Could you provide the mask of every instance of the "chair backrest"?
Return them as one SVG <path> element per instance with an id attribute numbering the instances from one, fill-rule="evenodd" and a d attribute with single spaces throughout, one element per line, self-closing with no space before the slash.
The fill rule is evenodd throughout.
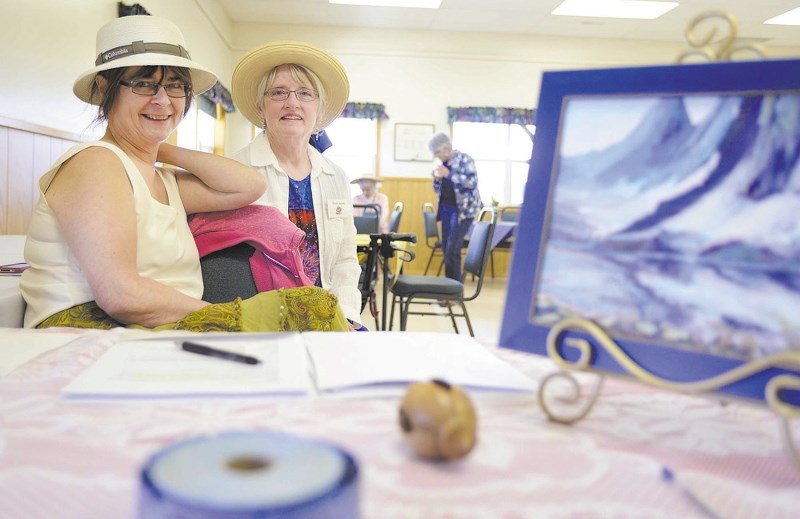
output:
<path id="1" fill-rule="evenodd" d="M 395 233 L 399 232 L 399 228 L 402 215 L 404 208 L 404 203 L 400 201 L 395 203 L 390 219 L 390 232 Z"/>
<path id="2" fill-rule="evenodd" d="M 255 248 L 246 242 L 208 254 L 200 259 L 201 269 L 204 286 L 203 300 L 212 303 L 220 303 L 232 301 L 238 297 L 245 299 L 255 296 L 258 292 L 251 267 L 250 258 L 255 252 Z"/>
<path id="3" fill-rule="evenodd" d="M 381 207 L 377 204 L 354 204 L 354 221 L 356 228 L 358 234 L 367 234 L 379 232 L 379 225 L 381 213 Z"/>
<path id="4" fill-rule="evenodd" d="M 430 248 L 434 248 L 435 244 L 440 240 L 439 230 L 436 218 L 436 212 L 433 204 L 429 202 L 425 202 L 422 206 L 422 212 L 425 235 L 426 245 Z"/>
<path id="5" fill-rule="evenodd" d="M 389 284 L 384 286 L 384 290 L 390 290 L 403 270 L 404 263 L 412 261 L 415 257 L 415 253 L 410 250 L 411 244 L 405 241 L 392 241 L 392 245 L 395 251 L 394 255 L 390 260 L 390 278 L 388 281 Z"/>
<path id="6" fill-rule="evenodd" d="M 473 225 L 465 257 L 462 278 L 462 284 L 468 274 L 475 275 L 478 279 L 474 293 L 468 297 L 464 297 L 465 301 L 473 300 L 477 297 L 481 289 L 485 272 L 491 252 L 491 244 L 497 220 L 497 211 L 490 208 L 484 208 Z"/>

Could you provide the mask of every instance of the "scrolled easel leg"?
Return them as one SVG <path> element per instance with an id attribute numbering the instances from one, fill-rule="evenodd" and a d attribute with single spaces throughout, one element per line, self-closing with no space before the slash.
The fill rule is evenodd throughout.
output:
<path id="1" fill-rule="evenodd" d="M 545 377 L 542 381 L 537 395 L 540 406 L 549 419 L 554 422 L 568 425 L 576 422 L 584 418 L 592 408 L 598 397 L 604 381 L 605 377 L 598 376 L 590 394 L 584 398 L 581 386 L 577 380 L 571 373 L 564 371 L 557 371 Z M 557 380 L 566 380 L 569 385 L 569 395 L 553 396 L 561 404 L 572 407 L 572 412 L 563 413 L 561 407 L 557 409 L 551 405 L 548 393 L 553 387 L 551 383 Z"/>
<path id="2" fill-rule="evenodd" d="M 800 378 L 792 375 L 779 375 L 772 378 L 767 384 L 765 391 L 765 399 L 768 405 L 778 416 L 780 421 L 782 440 L 784 447 L 793 466 L 800 472 L 800 455 L 792 429 L 791 418 L 800 418 L 800 407 L 781 398 L 782 391 L 787 390 L 800 390 Z"/>

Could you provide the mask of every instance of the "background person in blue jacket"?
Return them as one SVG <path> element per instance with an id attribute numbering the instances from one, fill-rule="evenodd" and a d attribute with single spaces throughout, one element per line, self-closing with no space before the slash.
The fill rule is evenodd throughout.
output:
<path id="1" fill-rule="evenodd" d="M 446 277 L 461 281 L 462 275 L 461 252 L 464 240 L 475 217 L 482 207 L 475 161 L 468 154 L 453 149 L 449 136 L 443 133 L 437 133 L 428 141 L 428 148 L 442 164 L 432 169 L 433 187 L 439 198 L 438 205 L 437 220 L 441 220 L 442 246 Z"/>

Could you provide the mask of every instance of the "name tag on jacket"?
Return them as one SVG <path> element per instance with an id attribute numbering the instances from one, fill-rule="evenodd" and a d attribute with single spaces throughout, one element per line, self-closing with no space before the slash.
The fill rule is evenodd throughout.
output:
<path id="1" fill-rule="evenodd" d="M 346 209 L 346 202 L 342 200 L 329 200 L 327 203 L 327 212 L 329 218 L 344 218 Z"/>

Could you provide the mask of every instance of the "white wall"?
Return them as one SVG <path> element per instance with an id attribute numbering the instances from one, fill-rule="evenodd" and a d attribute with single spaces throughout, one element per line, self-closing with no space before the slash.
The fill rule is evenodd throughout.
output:
<path id="1" fill-rule="evenodd" d="M 117 0 L 82 0 L 76 1 L 54 0 L 0 0 L 0 116 L 23 121 L 79 135 L 86 139 L 96 135 L 101 129 L 89 127 L 97 112 L 94 108 L 77 99 L 72 93 L 72 84 L 81 73 L 92 67 L 96 57 L 95 36 L 101 26 L 117 17 Z M 215 72 L 227 83 L 232 73 L 233 65 L 231 50 L 205 15 L 198 0 L 145 1 L 141 4 L 152 14 L 170 19 L 181 28 L 193 58 Z"/>
<path id="2" fill-rule="evenodd" d="M 341 28 L 258 24 L 230 24 L 214 0 L 141 0 L 141 4 L 153 14 L 169 18 L 182 29 L 193 57 L 216 72 L 227 87 L 236 62 L 250 49 L 273 39 L 305 40 L 330 50 L 343 62 L 351 82 L 350 101 L 383 103 L 390 117 L 381 127 L 380 174 L 390 176 L 427 176 L 430 164 L 393 161 L 393 129 L 395 123 L 433 123 L 438 131 L 448 131 L 447 106 L 487 106 L 536 107 L 541 72 L 547 70 L 671 63 L 686 48 L 682 45 L 660 42 L 634 42 L 627 40 L 598 40 L 474 33 L 345 29 Z M 0 115 L 86 136 L 86 130 L 95 112 L 71 94 L 73 80 L 94 62 L 96 29 L 116 16 L 116 1 L 108 0 L 0 0 L 0 49 L 2 77 L 0 84 Z M 250 124 L 238 114 L 228 116 L 226 151 L 234 151 L 249 142 Z M 799 56 L 800 49 L 769 49 L 771 57 Z"/>

